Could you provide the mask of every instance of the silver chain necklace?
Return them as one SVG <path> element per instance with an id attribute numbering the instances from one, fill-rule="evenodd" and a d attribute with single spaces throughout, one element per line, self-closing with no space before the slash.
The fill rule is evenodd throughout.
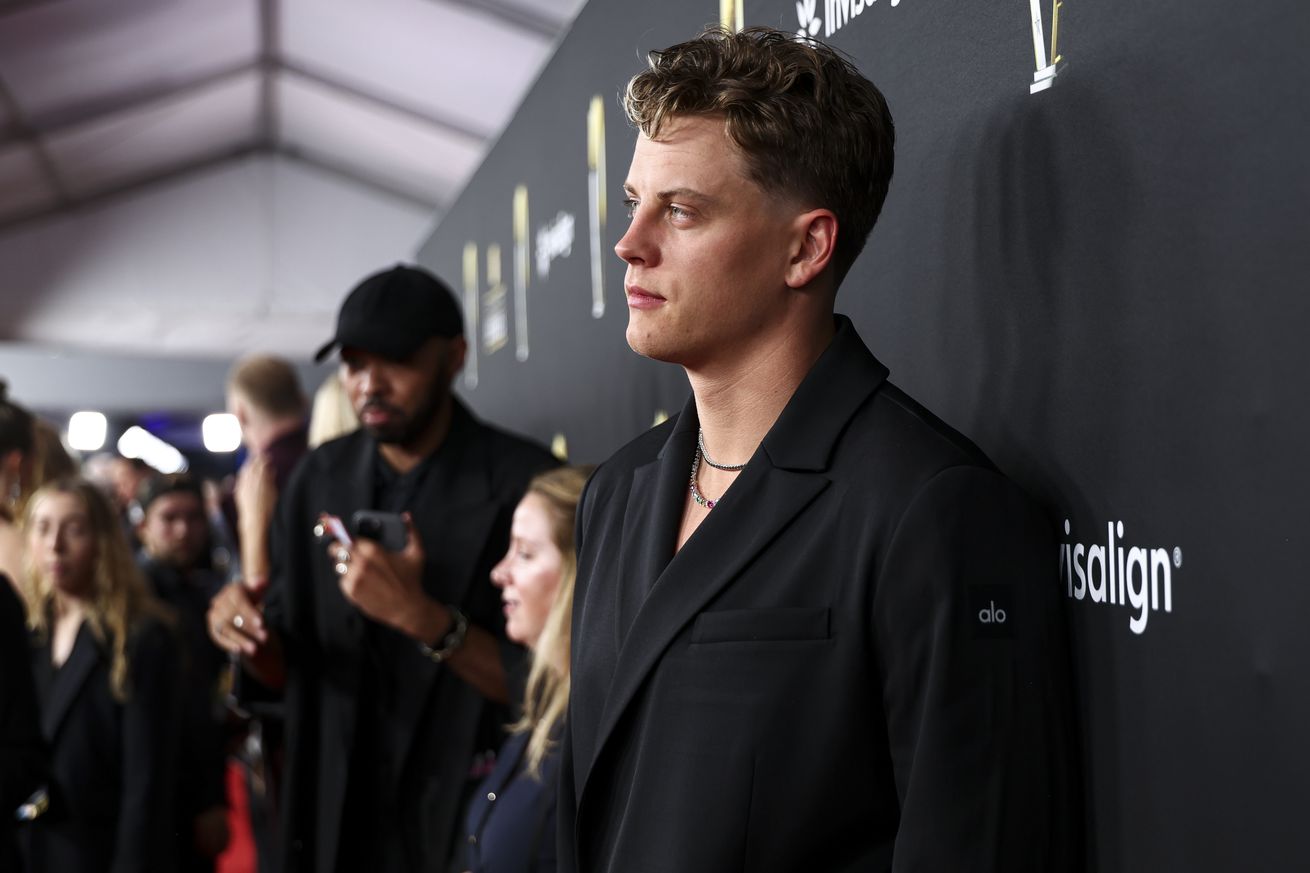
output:
<path id="1" fill-rule="evenodd" d="M 734 465 L 730 464 L 721 464 L 716 462 L 708 456 L 705 446 L 703 436 L 703 430 L 698 427 L 698 446 L 700 457 L 710 466 L 716 469 L 724 471 L 735 472 L 740 471 L 746 467 L 747 463 L 738 464 Z"/>
<path id="2" fill-rule="evenodd" d="M 698 449 L 694 456 L 689 481 L 689 488 L 691 496 L 695 502 L 708 510 L 712 510 L 722 498 L 717 500 L 706 498 L 699 490 L 697 486 L 697 479 L 701 460 L 703 453 Z"/>

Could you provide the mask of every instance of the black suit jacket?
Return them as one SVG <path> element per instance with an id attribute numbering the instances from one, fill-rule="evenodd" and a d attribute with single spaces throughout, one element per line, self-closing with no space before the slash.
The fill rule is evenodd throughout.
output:
<path id="1" fill-rule="evenodd" d="M 180 710 L 180 654 L 173 632 L 157 622 L 146 622 L 136 629 L 129 643 L 130 696 L 124 704 L 113 698 L 110 688 L 110 655 L 83 623 L 70 656 L 57 671 L 52 665 L 49 641 L 34 644 L 30 657 L 42 710 L 42 729 L 51 750 L 50 811 L 26 827 L 29 868 L 70 873 L 152 873 L 175 869 L 174 802 Z"/>
<path id="2" fill-rule="evenodd" d="M 348 522 L 355 510 L 370 506 L 374 489 L 376 444 L 366 432 L 359 431 L 317 448 L 301 462 L 280 499 L 271 540 L 273 574 L 265 618 L 282 636 L 287 658 L 287 739 L 282 846 L 285 873 L 333 873 L 335 867 L 356 725 L 362 660 L 367 652 L 365 618 L 343 597 L 324 546 L 313 540 L 311 530 L 320 512 L 333 513 Z M 379 625 L 370 629 L 389 654 L 388 665 L 403 696 L 388 723 L 386 759 L 397 761 L 384 796 L 369 800 L 394 811 L 404 835 L 403 851 L 413 873 L 441 870 L 449 859 L 474 755 L 482 736 L 508 720 L 506 711 L 489 703 L 451 671 L 423 656 L 414 641 Z M 458 455 L 442 465 L 451 478 L 429 473 L 410 510 L 427 558 L 422 584 L 430 596 L 464 610 L 471 622 L 504 640 L 504 620 L 498 593 L 489 582 L 489 571 L 504 553 L 512 514 L 532 475 L 557 463 L 545 449 L 480 423 L 456 401 L 450 431 L 440 451 Z"/>
<path id="3" fill-rule="evenodd" d="M 1077 852 L 1078 792 L 1072 769 L 1071 707 L 1052 538 L 1046 518 L 970 443 L 896 389 L 845 318 L 838 318 L 838 334 L 803 382 L 738 479 L 680 551 L 674 552 L 698 430 L 694 404 L 620 451 L 596 472 L 579 507 L 579 570 L 574 613 L 572 701 L 563 744 L 560 869 L 611 873 L 755 871 L 898 871 L 1032 873 L 1070 870 Z"/>
<path id="4" fill-rule="evenodd" d="M 0 574 L 0 871 L 20 870 L 14 831 L 14 811 L 46 780 L 46 751 L 40 730 L 38 705 L 31 672 L 23 607 L 7 576 Z"/>

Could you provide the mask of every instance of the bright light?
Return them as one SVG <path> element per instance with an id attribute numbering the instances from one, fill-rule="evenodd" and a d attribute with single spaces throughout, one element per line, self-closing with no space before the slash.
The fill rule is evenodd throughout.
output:
<path id="1" fill-rule="evenodd" d="M 117 448 L 119 453 L 128 458 L 139 458 L 162 473 L 176 473 L 185 471 L 188 465 L 183 455 L 174 447 L 138 426 L 132 426 L 118 439 Z"/>
<path id="2" fill-rule="evenodd" d="M 212 453 L 227 453 L 235 451 L 241 444 L 242 435 L 239 423 L 234 415 L 226 413 L 219 413 L 206 416 L 202 423 L 202 435 L 204 444 L 207 450 Z"/>
<path id="3" fill-rule="evenodd" d="M 78 451 L 96 451 L 102 448 L 106 440 L 107 428 L 107 419 L 102 413 L 91 411 L 80 411 L 74 413 L 70 418 L 68 426 L 68 443 L 71 448 Z"/>

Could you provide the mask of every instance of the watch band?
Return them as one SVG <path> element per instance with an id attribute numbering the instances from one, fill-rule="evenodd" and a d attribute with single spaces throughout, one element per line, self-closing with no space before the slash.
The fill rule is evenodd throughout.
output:
<path id="1" fill-rule="evenodd" d="M 418 646 L 421 653 L 435 663 L 442 663 L 463 646 L 469 625 L 467 616 L 463 612 L 453 605 L 446 605 L 452 616 L 452 623 L 449 631 L 440 640 L 435 648 L 419 641 Z"/>

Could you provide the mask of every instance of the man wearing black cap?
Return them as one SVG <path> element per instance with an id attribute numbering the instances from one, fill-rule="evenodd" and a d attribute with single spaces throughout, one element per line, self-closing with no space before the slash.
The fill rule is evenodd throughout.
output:
<path id="1" fill-rule="evenodd" d="M 172 609 L 185 656 L 181 758 L 179 769 L 178 817 L 189 824 L 177 833 L 180 873 L 203 873 L 214 870 L 214 860 L 229 841 L 224 777 L 226 757 L 224 729 L 216 707 L 227 658 L 206 637 L 206 607 L 221 585 L 221 578 L 207 567 L 211 537 L 200 484 L 186 473 L 152 477 L 144 482 L 134 498 L 143 515 L 135 530 L 141 545 L 137 560 L 155 595 Z"/>
<path id="2" fill-rule="evenodd" d="M 555 462 L 544 449 L 477 421 L 451 393 L 451 382 L 463 366 L 467 346 L 455 296 L 438 278 L 419 268 L 399 266 L 367 278 L 350 293 L 339 312 L 336 334 L 317 354 L 319 361 L 339 349 L 340 378 L 362 425 L 361 430 L 318 448 L 300 465 L 280 499 L 271 535 L 272 580 L 261 610 L 242 586 L 231 586 L 210 606 L 210 635 L 224 648 L 241 654 L 248 670 L 267 684 L 286 689 L 288 741 L 282 827 L 284 871 L 444 871 L 465 794 L 480 776 L 482 750 L 497 748 L 506 718 L 506 666 L 516 655 L 505 639 L 499 601 L 488 572 L 506 548 L 512 511 L 532 475 Z M 395 553 L 368 539 L 324 545 L 312 533 L 322 513 L 348 521 L 361 508 L 406 514 L 407 543 Z"/>

